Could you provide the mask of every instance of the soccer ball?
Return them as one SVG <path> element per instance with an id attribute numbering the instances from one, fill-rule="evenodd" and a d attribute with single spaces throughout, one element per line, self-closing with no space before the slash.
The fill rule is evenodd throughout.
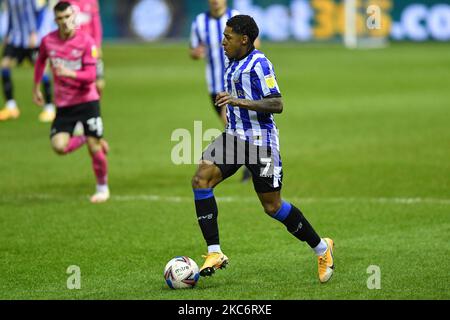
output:
<path id="1" fill-rule="evenodd" d="M 195 261 L 190 258 L 186 256 L 177 256 L 168 262 L 164 270 L 164 277 L 168 286 L 173 289 L 193 288 L 196 284 L 199 278 L 199 269 Z"/>

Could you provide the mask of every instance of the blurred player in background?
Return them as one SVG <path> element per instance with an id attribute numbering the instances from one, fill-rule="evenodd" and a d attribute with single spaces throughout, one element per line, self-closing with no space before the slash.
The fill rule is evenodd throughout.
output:
<path id="1" fill-rule="evenodd" d="M 209 6 L 209 11 L 199 14 L 192 23 L 191 29 L 190 52 L 191 58 L 195 60 L 206 59 L 206 77 L 208 89 L 213 107 L 223 122 L 224 126 L 227 126 L 226 108 L 216 106 L 215 103 L 217 94 L 224 91 L 225 87 L 224 79 L 225 69 L 229 62 L 224 53 L 222 45 L 223 33 L 228 19 L 239 14 L 239 12 L 228 8 L 227 4 L 227 0 L 208 0 Z M 248 181 L 251 177 L 251 173 L 244 167 L 242 181 Z M 258 48 L 258 39 L 256 45 Z"/>
<path id="2" fill-rule="evenodd" d="M 214 105 L 217 93 L 224 91 L 224 73 L 228 60 L 223 51 L 222 42 L 223 33 L 227 20 L 239 13 L 236 10 L 228 9 L 226 0 L 208 0 L 209 4 L 209 11 L 199 14 L 192 23 L 191 29 L 190 52 L 191 58 L 195 60 L 206 59 L 206 78 L 211 99 L 213 106 L 225 125 L 226 125 L 226 115 L 225 108 L 220 108 Z"/>
<path id="3" fill-rule="evenodd" d="M 102 50 L 102 42 L 103 32 L 100 14 L 100 8 L 98 0 L 68 0 L 67 2 L 71 3 L 76 13 L 76 22 L 78 27 L 83 31 L 87 33 L 92 36 L 95 41 L 97 48 L 98 48 L 97 71 L 96 87 L 100 94 L 105 87 L 104 72 L 104 64 L 102 58 L 103 57 Z"/>
<path id="4" fill-rule="evenodd" d="M 70 3 L 66 2 L 60 2 L 54 7 L 55 19 L 59 29 L 43 38 L 36 64 L 33 93 L 33 101 L 39 105 L 43 105 L 43 98 L 40 88 L 40 84 L 47 61 L 49 59 L 55 82 L 55 99 L 57 107 L 57 113 L 51 129 L 51 144 L 57 154 L 64 155 L 71 153 L 87 143 L 92 160 L 93 168 L 97 181 L 97 191 L 91 198 L 92 203 L 106 202 L 111 197 L 107 181 L 108 167 L 106 156 L 107 148 L 102 139 L 103 133 L 103 123 L 100 113 L 99 94 L 95 86 L 96 74 L 97 50 L 95 41 L 90 35 L 76 28 L 75 19 L 75 13 Z M 74 127 L 78 122 L 83 125 L 84 135 L 80 136 L 73 136 Z"/>
<path id="5" fill-rule="evenodd" d="M 0 121 L 16 119 L 20 116 L 20 111 L 14 96 L 14 91 L 11 73 L 12 66 L 19 65 L 26 59 L 34 65 L 40 42 L 39 30 L 42 20 L 42 15 L 45 9 L 45 1 L 27 0 L 5 0 L 8 19 L 8 27 L 4 42 L 4 46 L 3 57 L 1 62 L 2 74 L 2 84 L 5 101 L 5 107 L 0 112 Z M 55 116 L 55 108 L 52 102 L 50 79 L 48 75 L 44 75 L 42 83 L 44 88 L 45 100 L 43 111 L 39 115 L 40 122 L 52 122 Z"/>
<path id="6" fill-rule="evenodd" d="M 205 151 L 197 171 L 192 180 L 198 222 L 208 247 L 208 254 L 204 263 L 200 270 L 200 275 L 209 276 L 228 263 L 228 258 L 221 252 L 218 224 L 218 210 L 213 191 L 214 187 L 234 174 L 244 164 L 252 173 L 254 188 L 265 212 L 270 216 L 284 224 L 289 232 L 301 241 L 306 242 L 317 255 L 319 279 L 322 283 L 328 282 L 334 271 L 333 240 L 319 236 L 300 210 L 290 203 L 282 200 L 281 195 L 283 173 L 279 145 L 279 136 L 273 115 L 283 112 L 283 102 L 272 64 L 263 53 L 254 48 L 254 42 L 260 31 L 251 16 L 239 15 L 228 20 L 224 35 L 223 45 L 230 62 L 225 74 L 226 82 L 226 91 L 217 94 L 216 105 L 227 107 L 228 123 L 224 133 L 213 141 Z"/>

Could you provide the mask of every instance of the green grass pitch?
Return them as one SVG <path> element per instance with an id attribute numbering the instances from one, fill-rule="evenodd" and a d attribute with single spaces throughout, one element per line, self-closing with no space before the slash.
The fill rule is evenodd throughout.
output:
<path id="1" fill-rule="evenodd" d="M 111 145 L 110 166 L 111 201 L 103 205 L 91 205 L 87 198 L 94 190 L 94 178 L 86 148 L 62 159 L 51 152 L 49 141 L 49 125 L 37 123 L 38 110 L 31 101 L 32 71 L 29 66 L 14 70 L 15 91 L 22 113 L 20 120 L 0 124 L 0 299 L 450 299 L 450 103 L 449 44 L 424 44 L 395 44 L 386 49 L 349 51 L 337 46 L 325 45 L 266 44 L 262 49 L 274 64 L 286 107 L 283 114 L 275 117 L 280 130 L 284 173 L 283 197 L 299 206 L 321 235 L 332 237 L 336 243 L 336 273 L 327 285 L 318 284 L 316 259 L 310 249 L 286 232 L 283 226 L 265 215 L 250 184 L 241 184 L 237 175 L 216 188 L 222 249 L 230 258 L 230 268 L 216 272 L 214 277 L 200 280 L 194 290 L 169 290 L 163 279 L 163 267 L 175 255 L 188 255 L 200 264 L 206 249 L 196 220 L 190 183 L 195 165 L 174 166 L 171 161 L 171 133 L 179 127 L 193 131 L 194 121 L 203 121 L 203 129 L 221 127 L 210 105 L 204 80 L 204 64 L 189 61 L 185 45 L 108 45 L 104 48 L 107 79 L 107 86 L 102 103 L 106 135 Z M 69 290 L 66 286 L 70 264 L 81 268 L 81 290 Z M 367 268 L 372 265 L 380 266 L 381 289 L 369 290 Z"/>

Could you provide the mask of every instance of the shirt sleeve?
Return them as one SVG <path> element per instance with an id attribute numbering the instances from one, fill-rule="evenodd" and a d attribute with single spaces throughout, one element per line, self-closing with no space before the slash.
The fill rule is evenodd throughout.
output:
<path id="1" fill-rule="evenodd" d="M 191 26 L 190 45 L 191 48 L 197 48 L 202 42 L 200 36 L 197 21 L 196 23 L 196 19 L 192 24 Z"/>
<path id="2" fill-rule="evenodd" d="M 254 69 L 255 79 L 253 80 L 257 82 L 257 86 L 261 91 L 261 96 L 266 98 L 269 97 L 281 97 L 281 93 L 278 85 L 275 73 L 271 64 L 267 59 L 263 58 L 258 60 L 255 64 Z"/>
<path id="3" fill-rule="evenodd" d="M 89 39 L 86 43 L 85 51 L 84 51 L 82 59 L 82 69 L 76 72 L 76 79 L 81 82 L 88 83 L 96 81 L 96 66 L 98 51 L 93 39 L 89 37 Z"/>

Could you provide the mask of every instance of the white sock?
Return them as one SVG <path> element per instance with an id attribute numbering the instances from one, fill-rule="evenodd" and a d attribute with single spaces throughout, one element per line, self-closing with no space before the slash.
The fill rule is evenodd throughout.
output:
<path id="1" fill-rule="evenodd" d="M 321 242 L 314 248 L 313 249 L 316 255 L 318 256 L 322 256 L 326 251 L 328 247 L 327 242 L 325 240 L 321 239 Z"/>
<path id="2" fill-rule="evenodd" d="M 217 252 L 222 253 L 220 246 L 221 245 L 212 245 L 208 246 L 208 253 L 215 253 Z"/>
<path id="3" fill-rule="evenodd" d="M 6 103 L 6 107 L 9 109 L 15 109 L 17 108 L 17 104 L 15 100 L 8 100 Z"/>
<path id="4" fill-rule="evenodd" d="M 50 104 L 46 104 L 44 107 L 44 110 L 48 112 L 54 112 L 55 110 L 55 106 L 53 104 L 49 103 Z"/>
<path id="5" fill-rule="evenodd" d="M 108 185 L 97 185 L 96 189 L 97 191 L 97 193 L 105 193 L 109 191 Z"/>

